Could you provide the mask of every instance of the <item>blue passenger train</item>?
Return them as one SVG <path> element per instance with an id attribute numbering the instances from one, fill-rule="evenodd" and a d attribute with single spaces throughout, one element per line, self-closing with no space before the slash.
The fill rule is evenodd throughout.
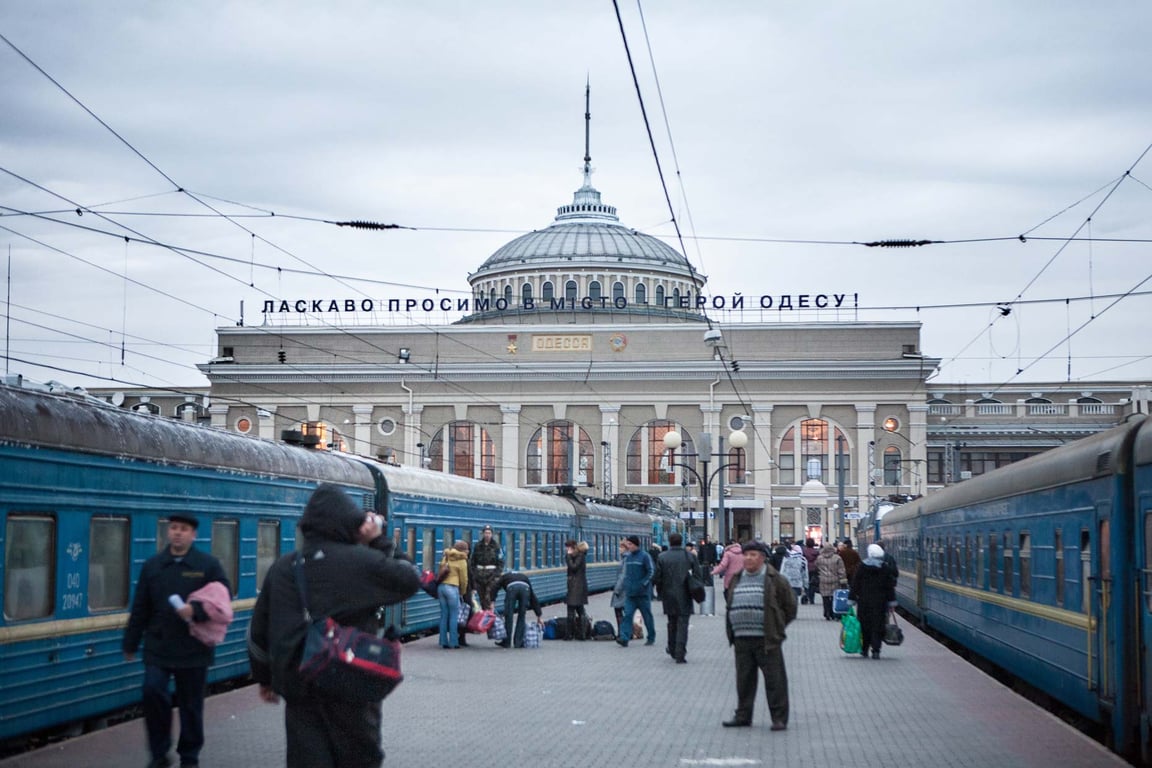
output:
<path id="1" fill-rule="evenodd" d="M 1115 428 L 941 490 L 891 510 L 879 521 L 880 532 L 900 565 L 897 600 L 926 625 L 1004 669 L 1090 721 L 1108 745 L 1124 757 L 1150 761 L 1150 707 L 1152 662 L 1148 655 L 1152 624 L 1152 421 L 1139 416 Z"/>
<path id="2" fill-rule="evenodd" d="M 507 487 L 420 469 L 391 466 L 357 456 L 303 448 L 117 408 L 79 393 L 28 387 L 14 377 L 0 384 L 0 511 L 2 612 L 0 626 L 0 745 L 67 725 L 80 728 L 139 701 L 141 665 L 123 662 L 119 644 L 142 562 L 165 546 L 167 517 L 176 511 L 194 514 L 201 520 L 197 545 L 219 558 L 233 585 L 235 620 L 217 651 L 210 682 L 246 678 L 248 671 L 244 638 L 262 576 L 281 553 L 294 549 L 297 520 L 311 491 L 322 481 L 340 485 L 366 510 L 383 515 L 399 547 L 421 568 L 433 569 L 444 548 L 456 539 L 475 540 L 484 524 L 492 524 L 502 544 L 508 566 L 529 573 L 543 602 L 561 600 L 565 592 L 565 538 L 587 540 L 589 589 L 604 590 L 614 585 L 619 538 L 635 533 L 646 543 L 664 543 L 671 532 L 683 529 L 679 520 L 559 495 Z M 439 620 L 436 603 L 420 592 L 386 617 L 405 635 L 433 629 Z"/>

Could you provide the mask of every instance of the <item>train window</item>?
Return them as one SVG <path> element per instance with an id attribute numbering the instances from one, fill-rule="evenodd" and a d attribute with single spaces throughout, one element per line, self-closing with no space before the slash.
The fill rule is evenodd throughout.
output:
<path id="1" fill-rule="evenodd" d="M 965 533 L 963 546 L 962 577 L 962 581 L 971 586 L 974 582 L 972 559 L 971 540 L 969 535 Z"/>
<path id="2" fill-rule="evenodd" d="M 422 549 L 421 560 L 424 568 L 431 570 L 438 571 L 438 564 L 436 566 L 434 530 L 428 526 L 422 529 L 422 541 L 421 545 Z"/>
<path id="3" fill-rule="evenodd" d="M 1031 591 L 1031 537 L 1029 532 L 1022 532 L 1019 536 L 1019 556 L 1020 582 L 1020 593 L 1021 597 L 1030 597 Z"/>
<path id="4" fill-rule="evenodd" d="M 275 520 L 258 520 L 257 537 L 256 585 L 257 592 L 262 588 L 267 571 L 280 555 L 280 522 Z"/>
<path id="5" fill-rule="evenodd" d="M 1003 535 L 1003 542 L 1002 549 L 1004 561 L 1003 573 L 1004 585 L 1004 592 L 1007 594 L 1014 594 L 1015 570 L 1011 536 L 1007 530 Z"/>
<path id="6" fill-rule="evenodd" d="M 995 534 L 990 534 L 988 542 L 989 558 L 988 556 L 989 568 L 989 590 L 995 590 L 1002 591 L 1002 587 L 1000 569 L 1000 562 L 998 558 L 997 543 Z"/>
<path id="7" fill-rule="evenodd" d="M 238 522 L 234 520 L 217 520 L 212 523 L 211 554 L 218 559 L 231 585 L 231 591 L 233 596 L 239 595 L 239 529 Z"/>
<path id="8" fill-rule="evenodd" d="M 409 558 L 414 562 L 417 562 L 416 541 L 416 529 L 409 526 L 406 530 L 406 535 L 404 549 Z M 422 560 L 420 563 L 424 569 L 430 569 L 432 564 L 427 560 Z"/>
<path id="9" fill-rule="evenodd" d="M 984 565 L 984 554 L 981 534 L 975 535 L 975 544 L 974 544 L 976 563 L 975 568 L 975 585 L 979 588 L 986 588 L 986 583 Z"/>
<path id="10" fill-rule="evenodd" d="M 1081 608 L 1086 613 L 1090 612 L 1091 601 L 1090 600 L 1089 589 L 1091 570 L 1090 532 L 1086 529 L 1082 529 L 1080 537 L 1080 549 L 1081 571 L 1080 577 L 1081 597 Z"/>
<path id="11" fill-rule="evenodd" d="M 129 588 L 130 538 L 130 521 L 126 518 L 101 518 L 92 520 L 90 530 L 88 590 L 88 606 L 91 611 L 125 608 L 128 604 Z"/>
<path id="12" fill-rule="evenodd" d="M 507 558 L 512 561 L 506 565 L 515 570 L 524 569 L 524 562 L 523 541 L 522 536 L 514 532 L 509 534 L 511 558 Z"/>
<path id="13" fill-rule="evenodd" d="M 1144 595 L 1146 603 L 1146 610 L 1152 611 L 1152 515 L 1146 515 L 1144 521 L 1144 551 L 1145 555 L 1144 572 Z"/>
<path id="14" fill-rule="evenodd" d="M 156 542 L 155 551 L 158 553 L 166 549 L 168 545 L 167 535 L 168 523 L 168 519 L 163 517 L 157 520 L 156 535 Z"/>
<path id="15" fill-rule="evenodd" d="M 54 557 L 56 528 L 54 519 L 48 517 L 10 516 L 7 522 L 4 553 L 6 568 L 4 595 L 4 614 L 9 621 L 47 617 L 52 614 L 55 591 L 54 575 L 56 570 Z"/>
<path id="16" fill-rule="evenodd" d="M 1064 602 L 1064 579 L 1065 575 L 1064 564 L 1064 556 L 1062 544 L 1062 530 L 1058 529 L 1054 530 L 1055 582 L 1055 598 L 1057 606 L 1063 606 Z"/>

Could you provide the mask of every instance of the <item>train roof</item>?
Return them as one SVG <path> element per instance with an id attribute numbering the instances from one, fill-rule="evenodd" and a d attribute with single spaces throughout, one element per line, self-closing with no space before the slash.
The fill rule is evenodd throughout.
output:
<path id="1" fill-rule="evenodd" d="M 552 512 L 569 516 L 573 514 L 573 505 L 563 498 L 539 492 L 425 469 L 385 464 L 378 464 L 377 468 L 383 476 L 390 492 L 431 499 L 450 499 L 506 508 L 524 508 L 539 512 Z"/>
<path id="2" fill-rule="evenodd" d="M 973 503 L 998 499 L 1073 483 L 1109 474 L 1117 470 L 1117 464 L 1125 459 L 1124 446 L 1145 422 L 1141 417 L 1106 431 L 1095 434 L 936 491 L 886 514 L 881 525 L 895 523 L 921 515 L 931 514 L 969 505 Z"/>
<path id="3" fill-rule="evenodd" d="M 364 464 L 349 456 L 305 449 L 215 428 L 119 408 L 79 393 L 39 390 L 0 382 L 0 443 L 74 451 L 166 464 L 176 464 L 235 472 L 248 472 L 259 475 L 281 476 L 367 487 L 374 486 L 371 474 Z"/>

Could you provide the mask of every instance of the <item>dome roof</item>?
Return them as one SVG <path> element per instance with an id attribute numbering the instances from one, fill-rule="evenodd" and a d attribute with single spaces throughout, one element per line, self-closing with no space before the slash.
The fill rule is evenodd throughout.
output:
<path id="1" fill-rule="evenodd" d="M 594 222 L 558 222 L 545 229 L 532 232 L 515 239 L 503 246 L 484 262 L 477 274 L 509 268 L 523 269 L 527 266 L 567 262 L 577 262 L 602 264 L 624 262 L 637 266 L 670 268 L 675 271 L 689 271 L 690 267 L 684 256 L 658 239 L 617 224 Z"/>

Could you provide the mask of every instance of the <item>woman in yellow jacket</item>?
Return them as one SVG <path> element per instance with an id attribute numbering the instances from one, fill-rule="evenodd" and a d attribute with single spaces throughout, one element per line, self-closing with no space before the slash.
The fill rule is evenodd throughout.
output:
<path id="1" fill-rule="evenodd" d="M 437 593 L 440 608 L 439 639 L 441 648 L 460 648 L 460 641 L 457 626 L 461 596 L 468 594 L 468 543 L 459 539 L 451 549 L 446 550 L 440 563 Z"/>

